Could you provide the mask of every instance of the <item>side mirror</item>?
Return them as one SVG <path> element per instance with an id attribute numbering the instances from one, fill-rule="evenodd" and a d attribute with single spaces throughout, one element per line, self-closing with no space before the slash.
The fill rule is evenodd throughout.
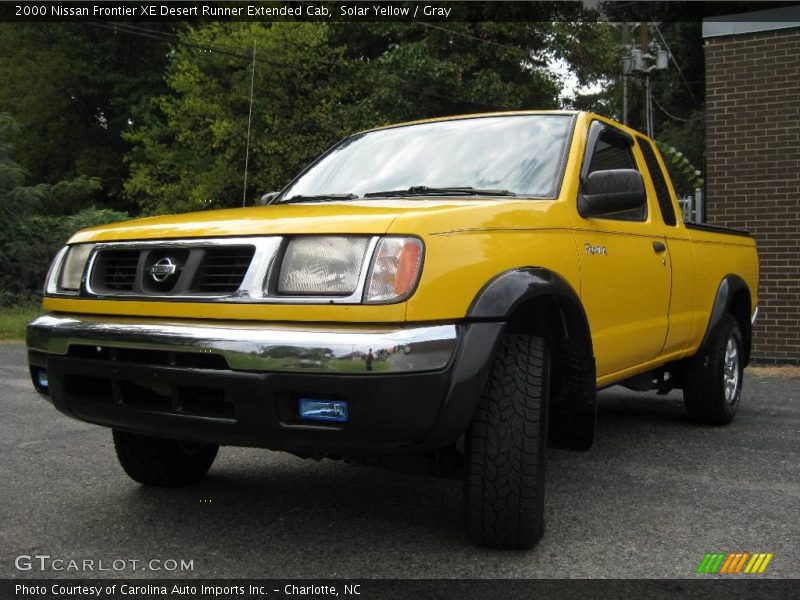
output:
<path id="1" fill-rule="evenodd" d="M 265 205 L 270 203 L 280 192 L 271 192 L 262 195 L 256 202 L 256 204 L 261 205 Z"/>
<path id="2" fill-rule="evenodd" d="M 640 173 L 634 169 L 613 169 L 591 172 L 583 184 L 583 192 L 579 199 L 579 212 L 581 216 L 588 217 L 611 214 L 639 208 L 646 203 L 646 194 L 643 179 Z"/>

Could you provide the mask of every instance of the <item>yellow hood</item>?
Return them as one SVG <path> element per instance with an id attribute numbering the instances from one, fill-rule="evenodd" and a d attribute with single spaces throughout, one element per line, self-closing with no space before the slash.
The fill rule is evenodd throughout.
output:
<path id="1" fill-rule="evenodd" d="M 230 236 L 300 234 L 382 234 L 387 232 L 394 221 L 400 218 L 406 233 L 424 234 L 467 221 L 479 227 L 488 217 L 520 200 L 449 199 L 413 199 L 342 201 L 318 203 L 303 203 L 219 210 L 145 218 L 82 230 L 71 238 L 70 243 L 107 241 Z M 525 203 L 538 202 L 528 199 Z"/>

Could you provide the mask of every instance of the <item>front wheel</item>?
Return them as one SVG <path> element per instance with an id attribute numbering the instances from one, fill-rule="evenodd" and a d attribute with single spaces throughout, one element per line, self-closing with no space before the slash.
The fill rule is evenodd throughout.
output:
<path id="1" fill-rule="evenodd" d="M 742 390 L 744 361 L 742 336 L 737 322 L 730 314 L 726 314 L 717 326 L 706 349 L 701 351 L 689 361 L 684 389 L 684 402 L 689 418 L 700 423 L 722 425 L 732 422 L 737 410 Z"/>
<path id="2" fill-rule="evenodd" d="M 544 517 L 545 455 L 547 442 L 547 408 L 549 396 L 550 359 L 544 339 L 532 335 L 510 334 L 501 339 L 481 401 L 466 436 L 464 495 L 464 515 L 467 532 L 476 544 L 498 548 L 527 549 L 534 545 L 544 533 Z"/>
<path id="3" fill-rule="evenodd" d="M 177 441 L 114 430 L 113 437 L 118 460 L 125 471 L 132 479 L 144 485 L 157 486 L 185 486 L 196 482 L 203 478 L 214 462 L 219 447 L 215 445 Z"/>

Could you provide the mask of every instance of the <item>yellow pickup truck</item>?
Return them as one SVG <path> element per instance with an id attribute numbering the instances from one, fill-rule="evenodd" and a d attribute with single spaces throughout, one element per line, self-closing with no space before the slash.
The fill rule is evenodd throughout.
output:
<path id="1" fill-rule="evenodd" d="M 682 389 L 689 418 L 706 424 L 728 424 L 738 408 L 757 310 L 758 261 L 755 243 L 745 232 L 684 223 L 664 162 L 652 140 L 607 118 L 584 112 L 519 112 L 464 116 L 403 124 L 354 134 L 331 148 L 278 193 L 266 195 L 263 206 L 143 219 L 80 231 L 56 256 L 45 284 L 44 314 L 29 325 L 27 341 L 33 385 L 63 414 L 111 428 L 121 466 L 134 480 L 147 485 L 186 485 L 200 480 L 210 468 L 220 445 L 264 447 L 307 457 L 396 466 L 405 463 L 444 465 L 463 476 L 465 528 L 476 544 L 526 549 L 542 536 L 546 447 L 589 449 L 596 425 L 596 389 L 618 384 L 641 391 Z"/>

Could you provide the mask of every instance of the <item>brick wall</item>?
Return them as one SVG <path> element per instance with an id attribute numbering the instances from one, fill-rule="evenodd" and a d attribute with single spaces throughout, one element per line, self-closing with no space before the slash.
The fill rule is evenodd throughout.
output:
<path id="1" fill-rule="evenodd" d="M 759 317 L 754 332 L 753 360 L 759 362 L 800 363 L 800 28 L 708 38 L 705 43 L 707 99 L 706 220 L 711 224 L 747 229 L 755 235 L 760 252 L 761 270 Z"/>

